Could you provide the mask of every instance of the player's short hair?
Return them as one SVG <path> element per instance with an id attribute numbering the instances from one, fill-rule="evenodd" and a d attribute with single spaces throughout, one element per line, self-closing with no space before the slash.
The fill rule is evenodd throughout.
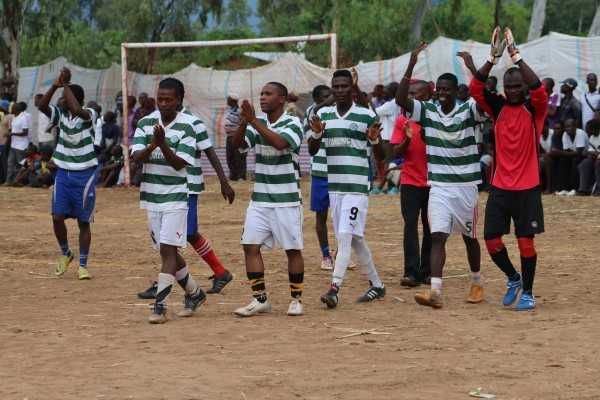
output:
<path id="1" fill-rule="evenodd" d="M 81 106 L 84 102 L 84 97 L 85 97 L 83 88 L 79 85 L 75 84 L 70 84 L 69 87 L 75 98 Z"/>
<path id="2" fill-rule="evenodd" d="M 498 83 L 498 80 L 496 76 L 490 75 L 492 76 L 490 76 L 486 79 L 493 81 L 495 85 Z"/>
<path id="3" fill-rule="evenodd" d="M 343 69 L 334 71 L 332 79 L 335 78 L 339 77 L 343 77 L 347 78 L 350 82 L 351 86 L 353 81 L 352 79 L 352 75 L 350 71 Z"/>
<path id="4" fill-rule="evenodd" d="M 276 82 L 272 81 L 274 82 L 269 82 L 266 84 L 271 85 L 272 85 L 276 87 L 280 95 L 286 97 L 287 100 L 288 94 L 288 90 L 286 86 L 278 82 Z"/>
<path id="5" fill-rule="evenodd" d="M 159 84 L 159 89 L 173 90 L 175 92 L 176 96 L 180 96 L 183 100 L 185 93 L 184 84 L 179 80 L 175 78 L 171 77 L 162 80 Z"/>
<path id="6" fill-rule="evenodd" d="M 548 82 L 553 88 L 555 85 L 555 80 L 554 82 L 553 78 L 547 77 L 548 78 L 544 78 L 543 80 L 548 81 Z"/>
<path id="7" fill-rule="evenodd" d="M 519 68 L 517 67 L 512 67 L 508 69 L 507 69 L 504 75 L 504 79 L 505 79 L 510 76 L 517 74 L 517 73 L 521 75 L 521 72 Z"/>
<path id="8" fill-rule="evenodd" d="M 458 86 L 458 79 L 455 74 L 449 73 L 443 73 L 443 74 L 439 76 L 437 80 L 447 80 L 453 82 L 454 88 L 457 88 Z"/>
<path id="9" fill-rule="evenodd" d="M 39 93 L 35 95 L 35 98 L 41 99 L 43 96 L 43 94 Z"/>
<path id="10" fill-rule="evenodd" d="M 319 85 L 315 86 L 312 92 L 312 95 L 313 99 L 317 98 L 322 92 L 327 90 L 327 91 L 331 90 L 328 86 L 324 85 Z"/>
<path id="11" fill-rule="evenodd" d="M 18 103 L 21 111 L 26 111 L 27 107 L 27 103 L 25 102 L 20 102 Z"/>
<path id="12" fill-rule="evenodd" d="M 464 89 L 468 90 L 468 86 L 465 84 L 463 83 L 457 86 L 459 87 L 456 88 L 460 89 Z"/>

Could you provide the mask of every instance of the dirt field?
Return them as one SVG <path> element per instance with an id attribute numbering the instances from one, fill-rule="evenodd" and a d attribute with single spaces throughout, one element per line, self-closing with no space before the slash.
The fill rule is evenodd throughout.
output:
<path id="1" fill-rule="evenodd" d="M 219 197 L 217 180 L 208 177 L 208 191 L 199 198 L 200 229 L 236 279 L 219 295 L 212 295 L 192 319 L 180 319 L 176 315 L 182 306 L 183 291 L 177 286 L 171 297 L 167 324 L 149 326 L 150 303 L 135 297 L 156 278 L 160 263 L 159 253 L 152 250 L 144 211 L 140 210 L 136 189 L 99 189 L 89 266 L 94 280 L 78 282 L 74 263 L 63 277 L 55 279 L 53 271 L 59 255 L 50 219 L 50 190 L 0 187 L 0 382 L 0 399 L 366 399 L 469 399 L 469 392 L 477 387 L 502 399 L 600 399 L 600 313 L 594 299 L 600 285 L 598 250 L 600 227 L 600 198 L 544 197 L 547 232 L 536 239 L 539 263 L 535 286 L 538 308 L 533 312 L 517 312 L 500 306 L 506 281 L 482 247 L 482 266 L 485 282 L 485 301 L 477 306 L 464 303 L 470 283 L 464 245 L 458 236 L 449 241 L 444 287 L 448 305 L 439 311 L 419 306 L 412 300 L 417 289 L 404 289 L 398 284 L 403 272 L 402 231 L 398 196 L 371 196 L 366 235 L 378 269 L 389 290 L 386 298 L 369 305 L 354 302 L 368 287 L 358 267 L 348 273 L 337 310 L 328 310 L 318 299 L 330 283 L 330 273 L 320 271 L 320 253 L 314 231 L 314 217 L 305 203 L 305 316 L 286 317 L 289 294 L 285 257 L 281 250 L 264 252 L 267 286 L 274 309 L 272 313 L 245 319 L 234 316 L 232 310 L 251 301 L 239 240 L 252 182 L 235 182 L 236 202 L 230 207 Z M 184 254 L 197 281 L 206 289 L 211 270 L 189 249 Z M 77 249 L 76 223 L 68 222 L 71 247 Z M 515 239 L 505 239 L 514 261 L 519 257 Z M 309 196 L 309 179 L 305 175 L 302 185 L 305 199 Z M 479 233 L 487 196 L 481 195 Z"/>

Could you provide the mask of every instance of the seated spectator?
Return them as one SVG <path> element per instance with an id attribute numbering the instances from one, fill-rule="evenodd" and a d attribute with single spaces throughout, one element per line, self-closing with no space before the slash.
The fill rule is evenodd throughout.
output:
<path id="1" fill-rule="evenodd" d="M 123 148 L 118 145 L 111 148 L 111 158 L 107 160 L 99 170 L 98 173 L 98 187 L 104 187 L 102 188 L 110 187 L 116 184 L 118 180 L 120 172 L 124 164 Z"/>
<path id="2" fill-rule="evenodd" d="M 587 122 L 586 127 L 586 132 L 589 137 L 589 147 L 586 157 L 579 165 L 579 177 L 580 175 L 579 187 L 577 195 L 600 195 L 600 121 L 592 119 Z"/>
<path id="3" fill-rule="evenodd" d="M 101 145 L 102 151 L 107 154 L 111 154 L 112 148 L 119 143 L 119 140 L 121 136 L 121 132 L 116 122 L 116 114 L 109 111 L 104 114 L 102 128 L 102 141 Z"/>
<path id="4" fill-rule="evenodd" d="M 38 148 L 32 143 L 30 143 L 25 150 L 25 158 L 19 162 L 20 166 L 13 183 L 12 186 L 22 186 L 30 184 L 30 176 L 35 176 L 37 171 L 40 167 L 40 156 L 38 153 Z"/>
<path id="5" fill-rule="evenodd" d="M 403 158 L 398 158 L 400 159 L 391 160 L 387 168 L 383 170 L 384 177 L 381 181 L 377 188 L 372 189 L 368 194 L 379 194 L 383 193 L 392 194 L 396 194 L 400 192 L 399 187 L 400 183 L 401 171 L 402 170 L 404 161 Z M 389 188 L 387 192 L 382 189 L 387 182 Z"/>
<path id="6" fill-rule="evenodd" d="M 29 186 L 39 188 L 48 188 L 53 185 L 56 177 L 57 167 L 52 156 L 54 151 L 53 147 L 49 145 L 44 145 L 40 150 L 39 167 L 36 171 L 35 176 L 30 176 L 29 182 Z"/>
<path id="7" fill-rule="evenodd" d="M 459 105 L 464 103 L 468 101 L 471 97 L 470 95 L 468 86 L 465 84 L 460 84 L 457 89 L 456 103 Z"/>
<path id="8" fill-rule="evenodd" d="M 485 148 L 483 143 L 477 143 L 478 151 L 480 158 L 480 164 L 482 175 L 482 182 L 479 186 L 479 192 L 483 190 L 487 192 L 491 191 L 490 179 L 491 181 L 491 171 L 493 148 L 493 142 L 487 142 L 487 149 Z"/>
<path id="9" fill-rule="evenodd" d="M 539 157 L 540 180 L 542 183 L 542 188 L 545 188 L 542 194 L 553 194 L 553 184 L 552 180 L 553 172 L 553 158 L 551 153 L 553 132 L 552 130 L 548 129 L 549 124 L 547 119 L 546 119 L 541 133 L 539 151 L 538 149 Z M 562 135 L 561 140 L 562 142 Z"/>
<path id="10" fill-rule="evenodd" d="M 552 158 L 552 193 L 558 192 L 557 186 L 558 166 L 558 161 L 560 157 L 560 153 L 563 149 L 562 141 L 562 137 L 564 133 L 564 122 L 560 120 L 556 120 L 554 124 L 554 129 L 550 130 L 551 140 L 551 152 L 550 154 Z"/>
<path id="11" fill-rule="evenodd" d="M 587 153 L 589 145 L 589 136 L 582 130 L 576 128 L 576 122 L 573 118 L 564 122 L 564 131 L 562 141 L 563 150 L 557 150 L 558 157 L 559 155 L 557 177 L 557 195 L 565 195 L 572 196 L 576 195 L 579 182 L 577 167 Z"/>

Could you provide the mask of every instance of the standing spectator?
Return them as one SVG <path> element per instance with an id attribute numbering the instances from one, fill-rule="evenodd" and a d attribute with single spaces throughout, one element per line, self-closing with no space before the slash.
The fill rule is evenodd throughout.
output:
<path id="1" fill-rule="evenodd" d="M 484 120 L 483 113 L 479 111 L 475 102 L 469 102 L 459 106 L 455 103 L 458 84 L 458 78 L 449 72 L 439 76 L 436 83 L 439 105 L 408 98 L 410 80 L 419 55 L 428 46 L 421 42 L 411 53 L 409 62 L 405 73 L 401 80 L 396 101 L 407 113 L 410 119 L 424 127 L 427 158 L 428 162 L 428 182 L 431 186 L 428 209 L 432 240 L 431 263 L 431 287 L 429 292 L 415 295 L 415 300 L 418 304 L 438 309 L 443 307 L 444 301 L 442 294 L 442 275 L 446 257 L 446 243 L 451 234 L 460 233 L 466 248 L 472 281 L 471 289 L 466 301 L 470 303 L 479 303 L 483 301 L 483 282 L 480 270 L 480 248 L 477 236 L 478 198 L 478 185 L 482 181 L 474 129 L 475 124 Z M 404 129 L 412 129 L 409 124 Z"/>
<path id="2" fill-rule="evenodd" d="M 594 73 L 589 73 L 586 78 L 586 80 L 588 87 L 588 92 L 582 93 L 580 102 L 582 109 L 582 113 L 581 126 L 585 128 L 587 126 L 587 122 L 593 118 L 594 112 L 600 109 L 600 93 L 597 89 L 597 75 Z"/>
<path id="3" fill-rule="evenodd" d="M 128 146 L 132 146 L 134 138 L 135 132 L 135 127 L 133 123 L 134 119 L 135 109 L 136 104 L 136 100 L 135 96 L 128 96 L 128 116 L 127 120 L 129 132 L 128 130 Z"/>
<path id="4" fill-rule="evenodd" d="M 574 120 L 577 126 L 581 126 L 581 112 L 582 110 L 581 103 L 574 97 L 573 92 L 578 85 L 577 81 L 572 78 L 567 78 L 566 80 L 559 82 L 564 84 L 560 88 L 563 98 L 560 105 L 559 114 L 559 119 L 565 122 L 570 119 Z"/>
<path id="5" fill-rule="evenodd" d="M 401 176 L 400 197 L 401 212 L 404 222 L 404 236 L 403 240 L 404 258 L 404 276 L 400 282 L 401 286 L 410 287 L 415 287 L 423 283 L 429 284 L 430 276 L 431 236 L 428 220 L 428 206 L 430 187 L 427 182 L 427 165 L 426 146 L 421 136 L 421 127 L 416 123 L 407 119 L 404 115 L 400 115 L 396 121 L 391 141 L 392 144 L 396 144 L 395 155 L 404 157 L 404 162 Z M 432 93 L 430 85 L 426 81 L 420 80 L 409 84 L 409 99 L 426 102 L 430 101 Z M 419 214 L 420 214 L 423 233 L 420 252 L 418 230 Z M 413 136 L 407 136 L 404 129 L 407 121 L 412 127 Z"/>
<path id="6" fill-rule="evenodd" d="M 579 165 L 578 170 L 579 168 L 580 181 L 577 195 L 583 196 L 591 194 L 593 195 L 600 194 L 600 121 L 591 119 L 586 123 L 586 132 L 589 136 L 589 146 L 587 155 Z M 592 185 L 594 185 L 594 193 L 591 192 Z"/>
<path id="7" fill-rule="evenodd" d="M 553 152 L 559 156 L 557 176 L 557 195 L 565 195 L 572 196 L 576 195 L 579 182 L 577 167 L 586 154 L 589 146 L 589 137 L 584 131 L 576 127 L 576 123 L 574 119 L 570 119 L 564 122 L 564 132 L 562 138 L 562 150 L 553 150 Z"/>
<path id="8" fill-rule="evenodd" d="M 391 101 L 395 98 L 398 87 L 398 82 L 393 82 L 383 89 L 383 97 L 384 103 L 380 106 L 376 107 L 374 111 L 379 117 L 382 129 L 381 134 L 381 144 L 385 152 L 385 156 L 383 160 L 378 160 L 377 164 L 382 163 L 383 168 L 387 168 L 394 157 L 394 150 L 390 142 L 394 128 L 394 124 L 400 113 L 400 108 L 395 101 Z M 382 193 L 381 189 L 384 186 L 380 185 L 381 188 L 376 188 L 372 190 L 374 194 Z M 382 184 L 387 181 L 385 173 L 380 177 Z M 388 188 L 392 190 L 396 187 L 390 183 Z M 379 172 L 383 172 L 380 168 Z M 396 192 L 396 188 L 392 193 Z"/>
<path id="9" fill-rule="evenodd" d="M 38 109 L 49 117 L 52 124 L 58 126 L 59 130 L 56 149 L 54 153 L 54 162 L 58 167 L 53 193 L 51 210 L 54 232 L 62 254 L 55 271 L 56 276 L 64 275 L 75 256 L 69 246 L 65 218 L 76 218 L 79 229 L 79 267 L 77 271 L 78 280 L 87 280 L 92 278 L 87 268 L 88 256 L 92 238 L 90 224 L 94 218 L 96 175 L 97 160 L 94 148 L 100 144 L 100 134 L 96 135 L 94 130 L 95 110 L 82 107 L 85 95 L 82 86 L 70 84 L 71 74 L 70 70 L 64 66 L 59 76 L 40 101 Z M 57 103 L 57 107 L 50 107 L 49 104 L 55 92 L 62 87 L 63 92 Z"/>
<path id="10" fill-rule="evenodd" d="M 479 107 L 492 117 L 495 131 L 494 163 L 490 182 L 492 186 L 485 209 L 484 237 L 487 248 L 493 262 L 507 277 L 507 291 L 503 299 L 503 305 L 508 306 L 514 303 L 522 287 L 523 291 L 515 309 L 520 310 L 527 310 L 535 308 L 536 302 L 532 291 L 537 261 L 537 255 L 534 245 L 535 234 L 544 233 L 544 220 L 538 168 L 539 162 L 538 157 L 539 139 L 546 115 L 548 99 L 543 83 L 523 59 L 515 45 L 511 30 L 506 26 L 503 41 L 500 37 L 500 27 L 496 27 L 492 37 L 491 57 L 476 73 L 470 84 L 470 90 Z M 507 70 L 504 75 L 504 89 L 506 98 L 492 94 L 485 90 L 485 82 L 492 68 L 502 55 L 505 46 L 515 66 Z M 514 231 L 517 241 L 520 255 L 521 273 L 516 271 L 501 237 L 510 233 L 511 221 L 514 221 Z"/>
<path id="11" fill-rule="evenodd" d="M 297 92 L 293 91 L 288 94 L 287 103 L 284 109 L 284 112 L 302 119 L 303 117 L 300 110 L 297 106 L 297 101 L 299 100 L 299 96 Z"/>
<path id="12" fill-rule="evenodd" d="M 35 132 L 32 115 L 26 110 L 28 106 L 26 102 L 20 102 L 18 103 L 22 114 L 24 115 L 27 120 L 27 124 L 29 128 L 28 130 L 27 139 L 28 143 L 32 143 L 34 138 L 33 137 Z"/>
<path id="13" fill-rule="evenodd" d="M 384 85 L 380 84 L 376 84 L 378 85 L 375 85 L 373 91 L 369 94 L 370 99 L 375 107 L 379 107 L 383 105 L 386 101 L 384 98 Z"/>
<path id="14" fill-rule="evenodd" d="M 329 308 L 335 308 L 338 303 L 338 294 L 350 262 L 352 251 L 354 251 L 362 271 L 369 283 L 369 287 L 364 295 L 358 298 L 356 302 L 369 302 L 386 296 L 386 288 L 376 270 L 371 252 L 364 238 L 364 231 L 368 208 L 368 158 L 369 148 L 382 160 L 385 153 L 380 141 L 380 123 L 373 111 L 358 105 L 353 100 L 353 94 L 358 86 L 358 75 L 346 70 L 338 70 L 333 74 L 331 87 L 336 104 L 321 109 L 311 120 L 312 139 L 309 143 L 309 154 L 314 155 L 318 152 L 321 142 L 325 140 L 326 157 L 328 172 L 328 184 L 334 229 L 338 242 L 338 249 L 331 284 L 327 293 L 321 295 L 321 300 Z"/>
<path id="15" fill-rule="evenodd" d="M 20 103 L 18 103 L 13 105 L 12 110 L 15 116 L 12 122 L 12 126 L 11 131 L 7 135 L 11 137 L 11 147 L 8 160 L 7 175 L 7 179 L 5 185 L 12 185 L 15 175 L 17 167 L 26 156 L 26 150 L 29 143 L 28 138 L 29 126 L 27 117 L 23 111 Z"/>
<path id="16" fill-rule="evenodd" d="M 551 151 L 552 147 L 552 138 L 553 134 L 549 128 L 548 130 L 548 118 L 546 118 L 541 134 L 539 150 L 539 164 L 541 177 L 546 189 L 542 194 L 553 194 L 553 159 Z"/>
<path id="17" fill-rule="evenodd" d="M 236 93 L 229 93 L 227 99 L 228 110 L 225 125 L 226 137 L 226 155 L 229 172 L 229 180 L 234 181 L 242 181 L 246 180 L 246 153 L 238 151 L 233 145 L 233 137 L 236 131 L 242 122 L 240 115 L 240 111 L 238 103 L 239 99 L 239 95 Z"/>
<path id="18" fill-rule="evenodd" d="M 102 138 L 102 142 L 101 147 L 103 152 L 110 154 L 113 147 L 119 143 L 122 134 L 118 127 L 116 123 L 116 115 L 112 112 L 109 111 L 103 116 L 104 122 L 102 126 L 102 130 L 96 134 L 101 133 Z"/>
<path id="19" fill-rule="evenodd" d="M 315 228 L 317 237 L 322 254 L 321 270 L 333 270 L 334 266 L 330 251 L 328 237 L 327 218 L 330 205 L 328 186 L 326 154 L 324 141 L 322 141 L 318 151 L 314 156 L 311 156 L 311 179 L 310 210 L 316 213 L 316 219 Z M 312 95 L 314 103 L 307 109 L 303 129 L 305 137 L 308 142 L 312 141 L 312 132 L 310 129 L 310 123 L 311 119 L 319 109 L 327 105 L 331 95 L 331 89 L 325 85 L 317 85 L 313 90 Z"/>
<path id="20" fill-rule="evenodd" d="M 0 184 L 4 184 L 6 180 L 8 156 L 9 156 L 11 140 L 9 134 L 12 128 L 12 122 L 14 118 L 13 114 L 9 112 L 10 102 L 4 99 L 0 101 L 0 177 Z"/>
<path id="21" fill-rule="evenodd" d="M 545 85 L 548 96 L 548 107 L 546 120 L 548 121 L 548 126 L 553 127 L 555 121 L 559 119 L 558 111 L 561 103 L 561 98 L 558 93 L 554 93 L 554 89 L 555 83 L 552 78 L 546 78 L 542 80 Z"/>
<path id="22" fill-rule="evenodd" d="M 52 132 L 53 125 L 52 127 L 49 117 L 42 112 L 38 112 L 38 119 L 37 134 L 38 146 L 41 151 L 42 147 L 50 146 L 54 149 L 54 136 Z M 34 104 L 37 109 L 38 106 L 43 94 L 37 94 L 34 99 Z"/>
<path id="23" fill-rule="evenodd" d="M 138 121 L 142 118 L 148 115 L 152 112 L 148 113 L 147 114 L 146 103 L 149 98 L 148 93 L 144 92 L 141 92 L 138 97 L 138 101 L 139 105 L 134 111 L 134 114 L 132 124 L 134 130 L 137 126 Z"/>
<path id="24" fill-rule="evenodd" d="M 247 100 L 243 101 L 241 109 L 242 122 L 234 135 L 233 144 L 235 148 L 247 150 L 255 147 L 256 155 L 256 178 L 250 203 L 246 215 L 241 241 L 244 251 L 247 276 L 251 287 L 253 299 L 251 303 L 234 311 L 237 316 L 248 317 L 260 313 L 270 312 L 271 308 L 265 289 L 265 268 L 261 250 L 262 245 L 270 249 L 276 245 L 280 246 L 286 251 L 291 300 L 287 312 L 288 316 L 298 316 L 303 314 L 302 296 L 304 279 L 303 240 L 302 226 L 303 220 L 303 213 L 297 163 L 299 158 L 299 148 L 302 141 L 302 127 L 298 118 L 284 113 L 284 105 L 288 96 L 287 88 L 279 82 L 269 82 L 263 88 L 260 96 L 261 110 L 267 115 L 257 117 L 254 108 Z"/>

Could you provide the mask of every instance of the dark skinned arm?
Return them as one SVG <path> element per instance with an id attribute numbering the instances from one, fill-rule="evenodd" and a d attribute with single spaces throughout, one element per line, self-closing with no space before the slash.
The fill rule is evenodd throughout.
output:
<path id="1" fill-rule="evenodd" d="M 312 156 L 316 155 L 319 150 L 323 138 L 322 134 L 324 131 L 326 124 L 327 123 L 323 123 L 317 115 L 313 115 L 313 116 L 309 124 L 311 131 L 319 138 L 315 138 L 314 136 L 309 137 L 308 142 L 308 146 L 309 154 Z"/>
<path id="2" fill-rule="evenodd" d="M 353 83 L 353 87 L 356 97 L 356 103 L 366 108 L 369 108 L 370 102 L 366 99 L 364 95 L 360 89 L 358 83 L 358 75 L 355 69 L 353 67 L 351 71 Z M 372 107 L 372 102 L 371 105 Z"/>
<path id="3" fill-rule="evenodd" d="M 179 171 L 184 168 L 188 165 L 185 161 L 174 153 L 171 149 L 166 142 L 165 137 L 165 132 L 162 126 L 156 125 L 154 128 L 154 141 L 159 149 L 160 148 L 167 162 L 177 171 Z"/>
<path id="4" fill-rule="evenodd" d="M 411 82 L 410 82 L 414 68 L 418 60 L 418 56 L 420 52 L 426 49 L 427 45 L 424 43 L 420 43 L 411 53 L 408 65 L 405 73 L 399 82 L 399 85 L 395 100 L 396 104 L 408 112 L 412 114 L 413 108 L 412 101 L 408 97 L 409 87 Z"/>
<path id="5" fill-rule="evenodd" d="M 245 134 L 247 129 L 247 125 L 244 121 L 238 127 L 234 135 L 232 142 L 234 149 L 238 149 L 242 148 L 246 145 L 245 138 Z"/>
<path id="6" fill-rule="evenodd" d="M 86 111 L 84 110 L 75 97 L 69 86 L 71 75 L 69 68 L 64 67 L 61 72 L 61 80 L 66 100 L 68 104 L 70 110 L 73 115 L 77 116 L 86 121 L 91 119 L 91 115 Z"/>
<path id="7" fill-rule="evenodd" d="M 252 126 L 265 140 L 268 144 L 278 150 L 283 150 L 289 147 L 289 143 L 286 138 L 272 131 L 259 121 L 256 116 L 254 108 L 245 98 L 242 102 L 240 109 L 241 110 L 240 114 L 244 122 Z"/>
<path id="8" fill-rule="evenodd" d="M 213 147 L 206 148 L 204 151 L 213 168 L 217 174 L 221 185 L 221 193 L 224 199 L 228 200 L 229 204 L 233 203 L 235 197 L 235 193 L 229 184 L 224 172 L 221 164 L 219 159 L 214 150 Z"/>

